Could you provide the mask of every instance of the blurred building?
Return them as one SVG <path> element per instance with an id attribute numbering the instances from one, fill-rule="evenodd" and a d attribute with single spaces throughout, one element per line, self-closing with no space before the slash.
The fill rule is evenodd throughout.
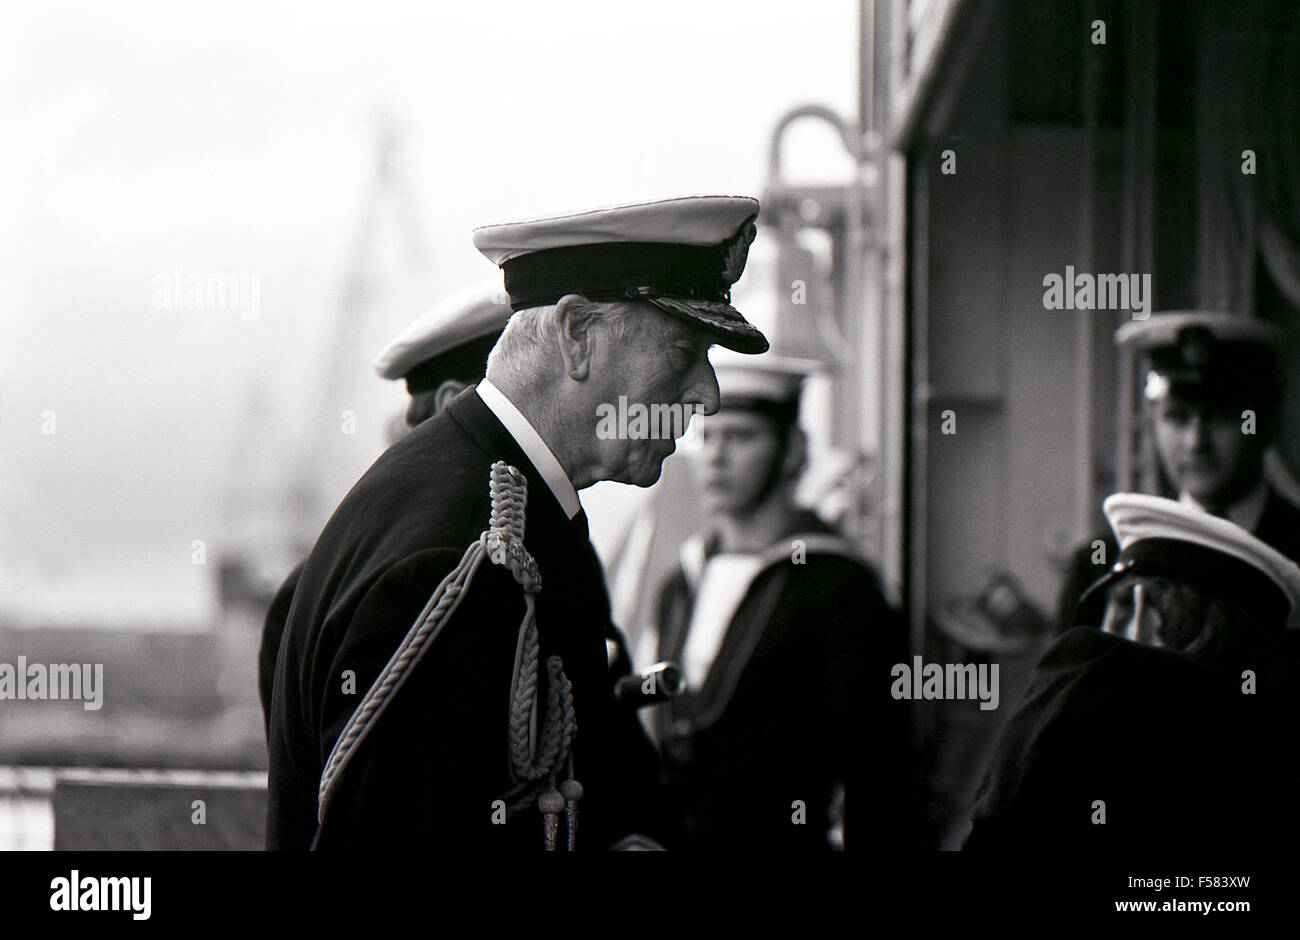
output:
<path id="1" fill-rule="evenodd" d="M 876 564 L 911 621 L 913 652 L 928 661 L 1000 664 L 1001 708 L 983 712 L 970 702 L 923 702 L 915 729 L 936 847 L 960 844 L 969 800 L 992 742 L 1049 638 L 1049 621 L 1069 551 L 1105 524 L 1099 506 L 1110 491 L 1158 488 L 1139 413 L 1133 364 L 1114 347 L 1113 331 L 1130 318 L 1178 308 L 1215 309 L 1300 325 L 1300 8 L 1280 0 L 1126 3 L 1112 0 L 862 0 L 860 113 L 847 116 L 813 104 L 789 112 L 773 130 L 760 238 L 777 247 L 750 275 L 774 306 L 762 323 L 779 351 L 825 362 L 829 383 L 805 411 L 805 422 L 842 456 L 834 518 Z M 628 547 L 642 576 L 640 591 L 614 590 L 632 635 L 685 532 L 698 523 L 688 481 L 670 460 L 658 493 L 652 524 L 629 530 Z M 786 180 L 780 150 L 786 127 L 803 120 L 830 125 L 856 170 L 850 179 Z M 1295 493 L 1288 466 L 1300 466 L 1300 432 L 1291 421 L 1271 465 L 1281 491 Z M 1093 298 L 1059 305 L 1047 296 L 1052 276 L 1073 282 L 1080 274 L 1093 280 Z M 1103 277 L 1114 295 L 1095 292 Z M 1300 405 L 1293 379 L 1289 407 Z"/>
<path id="2" fill-rule="evenodd" d="M 1151 486 L 1129 364 L 1113 347 L 1112 334 L 1136 309 L 1047 309 L 1044 278 L 1072 273 L 1150 276 L 1144 311 L 1185 308 L 1217 309 L 1294 324 L 1300 304 L 1300 43 L 1300 11 L 1289 2 L 1122 3 L 1117 0 L 887 1 L 863 3 L 865 126 L 887 167 L 902 160 L 902 173 L 885 173 L 881 205 L 890 249 L 905 256 L 906 274 L 886 308 L 906 337 L 905 433 L 886 439 L 886 460 L 907 465 L 905 533 L 898 547 L 918 652 L 952 657 L 995 656 L 1003 662 L 1002 710 L 934 709 L 919 730 L 931 758 L 940 841 L 959 838 L 966 787 L 975 785 L 988 739 L 1019 693 L 1014 687 L 1040 646 L 1016 641 L 1054 601 L 1064 552 L 1103 524 L 1099 502 L 1110 491 Z M 1300 440 L 1293 421 L 1280 448 L 1295 466 Z"/>

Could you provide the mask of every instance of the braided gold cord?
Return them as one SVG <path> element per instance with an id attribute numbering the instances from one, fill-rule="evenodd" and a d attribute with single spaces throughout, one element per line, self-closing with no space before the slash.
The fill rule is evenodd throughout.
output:
<path id="1" fill-rule="evenodd" d="M 519 781 L 536 781 L 549 776 L 566 760 L 576 722 L 573 710 L 571 684 L 564 674 L 562 660 L 556 655 L 547 660 L 547 703 L 538 741 L 538 700 L 540 644 L 536 619 L 535 596 L 541 589 L 541 578 L 535 562 L 523 545 L 527 490 L 527 479 L 514 468 L 499 462 L 493 465 L 491 479 L 492 508 L 490 529 L 487 541 L 489 556 L 494 563 L 508 567 L 525 592 L 526 611 L 518 634 L 511 689 L 510 734 L 510 751 L 512 770 Z"/>
<path id="2" fill-rule="evenodd" d="M 464 590 L 486 555 L 482 539 L 470 546 L 455 569 L 441 582 L 413 627 L 352 715 L 335 743 L 321 777 L 318 802 L 318 822 L 323 824 L 329 799 L 343 769 L 437 634 L 451 617 L 464 595 Z"/>
<path id="3" fill-rule="evenodd" d="M 511 690 L 510 735 L 511 764 L 517 778 L 524 786 L 551 775 L 569 759 L 576 723 L 571 684 L 564 672 L 561 657 L 552 656 L 547 659 L 547 702 L 540 740 L 536 740 L 539 640 L 535 616 L 535 596 L 541 589 L 540 571 L 523 544 L 528 481 L 516 468 L 497 460 L 490 470 L 491 507 L 488 530 L 469 546 L 456 567 L 440 582 L 418 618 L 348 721 L 334 745 L 321 776 L 318 797 L 318 822 L 323 828 L 330 798 L 337 790 L 340 776 L 362 741 L 458 607 L 471 580 L 485 558 L 508 569 L 524 590 L 526 609 L 518 635 Z M 509 808 L 512 812 L 527 801 L 525 797 Z"/>

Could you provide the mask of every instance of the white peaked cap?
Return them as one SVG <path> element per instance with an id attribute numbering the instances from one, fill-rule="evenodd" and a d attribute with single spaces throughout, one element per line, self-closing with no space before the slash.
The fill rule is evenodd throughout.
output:
<path id="1" fill-rule="evenodd" d="M 756 356 L 740 355 L 725 349 L 717 349 L 710 354 L 724 407 L 728 399 L 763 400 L 778 403 L 793 401 L 798 399 L 802 384 L 807 377 L 825 369 L 823 364 L 815 360 L 774 355 L 770 353 Z"/>
<path id="2" fill-rule="evenodd" d="M 1285 339 L 1285 331 L 1276 325 L 1254 318 L 1216 311 L 1180 310 L 1155 312 L 1145 319 L 1126 321 L 1115 331 L 1114 339 L 1116 344 L 1141 350 L 1175 344 L 1183 330 L 1198 327 L 1205 329 L 1215 340 L 1222 342 L 1245 343 L 1275 347 Z"/>
<path id="3" fill-rule="evenodd" d="M 1103 504 L 1104 512 L 1119 542 L 1121 559 L 1139 557 L 1142 553 L 1139 544 L 1153 540 L 1177 541 L 1202 548 L 1249 566 L 1275 585 L 1293 610 L 1300 606 L 1300 567 L 1271 547 L 1232 522 L 1172 500 L 1145 494 L 1117 493 L 1108 497 Z M 1203 576 L 1216 574 L 1212 567 L 1200 572 L 1189 566 L 1184 575 L 1200 584 Z M 1226 578 L 1232 576 L 1228 570 L 1221 573 Z"/>
<path id="4" fill-rule="evenodd" d="M 512 312 L 500 278 L 494 278 L 464 287 L 442 299 L 394 337 L 375 359 L 373 366 L 379 377 L 387 379 L 400 379 L 421 364 L 478 340 L 501 335 Z"/>
<path id="5" fill-rule="evenodd" d="M 621 242 L 686 244 L 703 246 L 717 244 L 731 237 L 740 226 L 760 212 L 758 200 L 745 196 L 691 195 L 634 203 L 612 204 L 483 225 L 473 230 L 473 245 L 498 267 L 518 256 L 543 249 Z"/>
<path id="6" fill-rule="evenodd" d="M 731 303 L 731 286 L 741 277 L 757 230 L 758 200 L 745 196 L 697 195 L 593 208 L 482 226 L 473 230 L 473 243 L 483 255 L 501 268 L 513 310 L 552 305 L 568 294 L 580 294 L 592 300 L 639 299 L 709 335 L 713 343 L 753 355 L 768 350 L 768 340 Z"/>

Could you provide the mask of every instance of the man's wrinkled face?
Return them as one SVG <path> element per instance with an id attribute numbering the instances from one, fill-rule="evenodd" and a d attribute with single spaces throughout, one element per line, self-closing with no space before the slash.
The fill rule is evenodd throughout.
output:
<path id="1" fill-rule="evenodd" d="M 690 453 L 692 471 L 698 486 L 702 505 L 707 512 L 729 515 L 742 515 L 756 508 L 769 497 L 784 462 L 786 437 L 772 420 L 760 414 L 742 409 L 730 409 L 701 420 L 699 431 L 701 447 Z"/>
<path id="2" fill-rule="evenodd" d="M 612 373 L 603 384 L 609 393 L 606 404 L 616 412 L 627 416 L 627 421 L 618 421 L 617 435 L 598 435 L 599 478 L 648 487 L 659 479 L 663 461 L 676 450 L 676 440 L 686 432 L 691 414 L 714 414 L 720 405 L 716 376 L 707 355 L 711 342 L 707 334 L 661 312 L 651 309 L 644 311 L 642 323 L 616 343 L 606 362 Z"/>
<path id="3" fill-rule="evenodd" d="M 1154 441 L 1164 471 L 1179 493 L 1187 493 L 1203 505 L 1213 508 L 1228 505 L 1246 496 L 1260 481 L 1264 443 L 1263 435 L 1246 433 L 1240 410 L 1194 401 L 1175 395 L 1170 395 L 1151 405 Z"/>

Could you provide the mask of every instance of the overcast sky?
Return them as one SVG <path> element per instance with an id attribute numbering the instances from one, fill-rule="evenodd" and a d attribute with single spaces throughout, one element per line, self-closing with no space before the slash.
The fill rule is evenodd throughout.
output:
<path id="1" fill-rule="evenodd" d="M 857 98 L 857 2 L 658 1 L 654 2 L 292 3 L 226 1 L 221 3 L 40 3 L 7 10 L 0 42 L 0 555 L 0 617 L 8 621 L 200 624 L 211 611 L 213 558 L 284 515 L 284 481 L 297 478 L 326 491 L 325 504 L 295 522 L 313 531 L 375 456 L 403 391 L 374 377 L 369 363 L 388 338 L 447 291 L 497 272 L 470 245 L 469 229 L 484 222 L 544 210 L 686 192 L 762 193 L 772 126 L 790 107 L 816 101 L 852 118 Z M 392 114 L 402 132 L 404 190 L 380 215 L 366 264 L 376 277 L 362 320 L 348 333 L 338 325 L 345 277 L 356 268 L 361 220 L 371 200 L 379 113 Z M 164 295 L 173 279 L 235 274 L 256 294 L 257 309 L 189 309 Z M 796 134 L 789 156 L 797 177 L 842 179 L 846 165 L 829 133 L 815 128 Z M 356 434 L 341 433 L 343 409 L 356 412 Z M 195 539 L 205 542 L 209 565 L 192 564 Z M 350 382 L 330 382 L 330 363 Z"/>

